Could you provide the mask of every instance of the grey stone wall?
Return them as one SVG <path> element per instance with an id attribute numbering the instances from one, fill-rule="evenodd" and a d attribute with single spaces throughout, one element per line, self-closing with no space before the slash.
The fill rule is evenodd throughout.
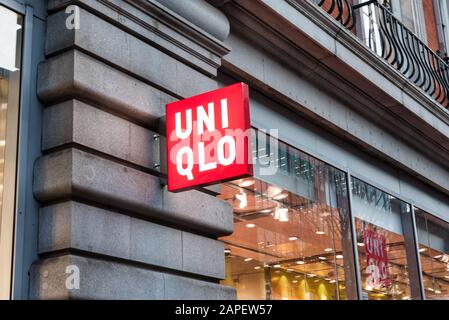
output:
<path id="1" fill-rule="evenodd" d="M 175 194 L 167 192 L 160 168 L 160 153 L 164 143 L 160 130 L 166 103 L 217 88 L 216 74 L 222 58 L 230 50 L 223 43 L 229 32 L 229 24 L 225 16 L 205 1 L 196 1 L 193 7 L 154 1 L 138 1 L 50 0 L 48 4 L 46 51 L 47 60 L 38 67 L 38 96 L 46 107 L 43 114 L 42 157 L 36 161 L 34 168 L 34 196 L 40 203 L 38 246 L 40 258 L 32 267 L 30 297 L 38 299 L 235 299 L 235 289 L 219 285 L 219 280 L 224 278 L 224 245 L 216 238 L 233 232 L 232 210 L 229 204 L 201 191 L 191 191 Z M 80 9 L 80 29 L 67 29 L 65 7 L 76 4 Z M 79 270 L 79 287 L 66 284 L 73 266 Z M 203 19 L 204 12 L 217 23 Z"/>

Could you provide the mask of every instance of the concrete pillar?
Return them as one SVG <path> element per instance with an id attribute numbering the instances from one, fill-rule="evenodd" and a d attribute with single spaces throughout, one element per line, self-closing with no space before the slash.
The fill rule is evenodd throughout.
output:
<path id="1" fill-rule="evenodd" d="M 100 1 L 81 0 L 69 2 L 79 6 L 80 29 L 67 29 L 65 7 L 68 1 L 49 1 L 46 46 L 47 60 L 38 67 L 38 96 L 45 105 L 43 124 L 42 151 L 46 154 L 35 162 L 33 193 L 42 206 L 39 219 L 39 259 L 31 270 L 31 299 L 75 298 L 79 299 L 235 299 L 235 290 L 217 283 L 225 277 L 223 244 L 216 238 L 233 232 L 232 209 L 229 204 L 210 195 L 195 190 L 176 194 L 168 193 L 160 178 L 160 149 L 165 137 L 159 137 L 159 118 L 164 117 L 165 103 L 217 88 L 216 74 L 222 58 L 229 50 L 222 42 L 229 34 L 229 24 L 225 16 L 205 1 L 194 1 L 191 6 L 176 7 L 174 2 L 165 1 Z M 190 10 L 201 6 L 201 13 Z M 184 18 L 177 20 L 176 13 Z"/>

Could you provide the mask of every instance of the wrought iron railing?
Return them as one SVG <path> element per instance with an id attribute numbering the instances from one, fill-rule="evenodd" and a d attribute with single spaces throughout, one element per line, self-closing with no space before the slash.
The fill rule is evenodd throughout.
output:
<path id="1" fill-rule="evenodd" d="M 442 58 L 425 44 L 420 38 L 397 19 L 387 5 L 382 4 L 376 0 L 366 1 L 358 5 L 353 5 L 351 0 L 314 0 L 315 3 L 331 15 L 346 28 L 353 31 L 358 16 L 362 21 L 358 25 L 362 30 L 357 30 L 357 35 L 375 52 L 417 86 L 446 108 L 449 108 L 449 67 L 447 59 Z M 382 1 L 386 4 L 389 2 Z"/>

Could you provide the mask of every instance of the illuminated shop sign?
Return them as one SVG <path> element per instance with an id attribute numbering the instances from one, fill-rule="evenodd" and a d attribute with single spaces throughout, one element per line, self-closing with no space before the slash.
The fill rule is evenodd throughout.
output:
<path id="1" fill-rule="evenodd" d="M 249 152 L 251 139 L 249 108 L 249 95 L 248 86 L 242 82 L 233 85 L 168 104 L 166 108 L 168 191 L 180 191 L 253 175 L 253 169 Z"/>

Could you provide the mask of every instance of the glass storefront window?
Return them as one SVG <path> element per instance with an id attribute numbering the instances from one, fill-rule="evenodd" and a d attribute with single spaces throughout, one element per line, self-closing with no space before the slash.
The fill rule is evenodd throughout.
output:
<path id="1" fill-rule="evenodd" d="M 422 273 L 425 297 L 433 300 L 439 299 L 449 300 L 449 224 L 415 207 L 416 224 L 419 246 L 419 251 Z"/>
<path id="2" fill-rule="evenodd" d="M 356 235 L 363 294 L 364 299 L 392 300 L 401 299 L 406 300 L 412 298 L 409 271 L 409 265 L 413 258 L 412 253 L 414 248 L 413 234 L 409 235 L 408 232 L 404 232 L 404 226 L 410 224 L 412 220 L 410 205 L 356 178 L 352 178 L 352 207 L 355 220 Z"/>
<path id="3" fill-rule="evenodd" d="M 219 197 L 229 202 L 234 210 L 234 234 L 220 239 L 225 242 L 226 264 L 226 279 L 222 283 L 236 288 L 238 299 L 320 300 L 357 299 L 351 227 L 349 211 L 346 174 L 281 142 L 277 142 L 276 150 L 270 153 L 277 169 L 275 173 L 261 177 L 242 179 L 222 184 Z M 265 157 L 269 144 L 253 136 L 253 152 L 255 160 Z"/>
<path id="4" fill-rule="evenodd" d="M 17 142 L 20 88 L 21 45 L 22 39 L 22 17 L 14 12 L 0 5 L 0 121 L 0 299 L 8 299 L 10 292 L 11 273 L 13 242 L 14 220 L 14 204 L 15 188 L 16 166 Z"/>

